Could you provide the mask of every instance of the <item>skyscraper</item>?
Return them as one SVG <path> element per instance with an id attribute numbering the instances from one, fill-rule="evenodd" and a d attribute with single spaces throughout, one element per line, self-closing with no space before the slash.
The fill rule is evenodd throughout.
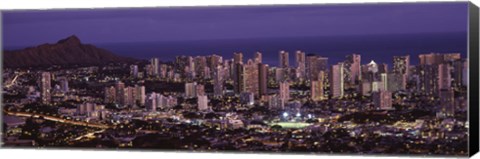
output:
<path id="1" fill-rule="evenodd" d="M 200 111 L 204 111 L 208 110 L 208 97 L 205 95 L 196 96 L 198 97 L 197 103 L 198 105 L 198 110 Z"/>
<path id="2" fill-rule="evenodd" d="M 283 81 L 285 82 L 280 82 L 279 85 L 279 94 L 281 99 L 286 102 L 286 101 L 290 100 L 290 94 L 289 87 L 290 85 L 288 81 Z"/>
<path id="3" fill-rule="evenodd" d="M 306 59 L 305 52 L 299 51 L 297 51 L 295 55 L 296 63 L 296 77 L 302 79 L 304 79 L 306 74 Z"/>
<path id="4" fill-rule="evenodd" d="M 306 78 L 309 80 L 316 80 L 317 76 L 318 78 L 318 73 L 321 71 L 326 71 L 327 69 L 328 62 L 328 58 L 324 57 L 322 57 L 312 54 L 308 54 L 306 57 Z"/>
<path id="5" fill-rule="evenodd" d="M 138 78 L 138 65 L 131 65 L 130 68 L 130 76 L 133 78 Z"/>
<path id="6" fill-rule="evenodd" d="M 219 97 L 223 96 L 224 84 L 224 80 L 225 76 L 224 75 L 225 70 L 220 64 L 219 67 L 218 65 L 214 71 L 214 77 L 213 75 L 214 84 L 214 95 L 215 97 Z"/>
<path id="7" fill-rule="evenodd" d="M 383 91 L 383 90 L 381 91 L 372 93 L 373 102 L 376 110 L 388 110 L 392 109 L 392 93 L 388 91 Z"/>
<path id="8" fill-rule="evenodd" d="M 136 100 L 136 89 L 133 87 L 127 87 L 125 88 L 124 89 L 124 100 L 123 102 L 125 106 L 132 107 L 136 105 L 135 98 Z"/>
<path id="9" fill-rule="evenodd" d="M 258 65 L 259 77 L 258 75 L 259 89 L 259 95 L 266 95 L 267 93 L 268 75 L 268 66 L 267 64 L 263 64 L 259 63 Z"/>
<path id="10" fill-rule="evenodd" d="M 159 74 L 159 59 L 157 58 L 152 58 L 150 62 L 151 62 L 150 64 L 152 68 L 152 75 L 154 76 L 158 76 Z"/>
<path id="11" fill-rule="evenodd" d="M 449 62 L 461 59 L 460 53 L 448 53 L 444 54 L 436 53 L 430 53 L 428 54 L 421 54 L 419 55 L 420 65 L 431 65 L 440 64 L 445 62 Z"/>
<path id="12" fill-rule="evenodd" d="M 40 84 L 41 92 L 41 102 L 44 104 L 49 104 L 51 100 L 51 78 L 52 80 L 51 73 L 49 72 L 42 72 L 41 75 L 41 80 Z"/>
<path id="13" fill-rule="evenodd" d="M 401 90 L 405 90 L 406 88 L 406 74 L 396 73 L 388 73 L 387 76 L 388 81 L 387 82 L 387 90 L 393 92 L 395 92 Z"/>
<path id="14" fill-rule="evenodd" d="M 388 88 L 388 81 L 391 79 L 388 79 L 388 74 L 386 73 L 381 73 L 380 76 L 380 85 L 382 86 L 379 86 L 379 90 L 387 90 Z"/>
<path id="15" fill-rule="evenodd" d="M 125 84 L 123 82 L 119 81 L 117 81 L 115 85 L 116 97 L 116 101 L 114 102 L 121 105 L 121 106 L 125 105 L 125 89 L 124 91 L 125 87 Z"/>
<path id="16" fill-rule="evenodd" d="M 153 93 L 148 94 L 146 101 L 145 106 L 147 110 L 147 111 L 154 112 L 156 111 L 157 103 L 157 95 L 154 91 Z"/>
<path id="17" fill-rule="evenodd" d="M 330 73 L 330 81 L 329 79 L 330 85 L 330 91 L 332 98 L 339 98 L 343 97 L 344 93 L 344 64 L 342 63 L 337 63 L 339 64 L 333 65 L 331 66 Z"/>
<path id="18" fill-rule="evenodd" d="M 206 71 L 208 67 L 207 68 L 207 64 L 206 57 L 204 56 L 198 56 L 194 58 L 194 60 L 195 68 L 194 68 L 196 76 L 200 79 L 205 79 L 207 75 L 207 71 Z"/>
<path id="19" fill-rule="evenodd" d="M 238 94 L 242 92 L 244 87 L 244 65 L 241 63 L 237 63 L 236 65 L 235 63 L 234 85 L 234 92 Z"/>
<path id="20" fill-rule="evenodd" d="M 116 91 L 114 86 L 110 86 L 112 87 L 105 87 L 104 94 L 105 94 L 104 103 L 115 103 L 116 101 Z"/>
<path id="21" fill-rule="evenodd" d="M 384 73 L 388 73 L 388 64 L 384 63 L 380 64 L 378 64 L 378 72 L 379 74 Z"/>
<path id="22" fill-rule="evenodd" d="M 323 100 L 324 98 L 324 77 L 325 79 L 324 71 L 320 71 L 319 75 L 318 76 L 317 80 L 312 80 L 311 83 L 311 87 L 310 91 L 311 95 L 311 99 L 315 101 Z"/>
<path id="23" fill-rule="evenodd" d="M 256 64 L 262 63 L 262 53 L 260 52 L 256 52 L 255 54 L 254 61 Z"/>
<path id="24" fill-rule="evenodd" d="M 289 66 L 289 53 L 285 51 L 283 51 L 283 50 L 279 52 L 279 67 L 282 68 L 288 68 Z"/>
<path id="25" fill-rule="evenodd" d="M 410 64 L 410 56 L 408 55 L 404 56 L 394 56 L 393 59 L 393 73 L 403 74 L 407 75 L 407 78 L 410 74 L 409 68 Z"/>
<path id="26" fill-rule="evenodd" d="M 145 91 L 145 86 L 137 86 L 139 85 L 135 86 L 136 91 L 134 92 L 136 92 L 135 99 L 135 103 L 139 105 L 136 106 L 144 106 L 145 104 L 145 98 L 146 100 Z"/>
<path id="27" fill-rule="evenodd" d="M 185 83 L 185 94 L 186 98 L 193 98 L 197 96 L 196 90 L 197 92 L 196 84 L 197 86 L 196 82 L 191 82 L 193 83 Z"/>
<path id="28" fill-rule="evenodd" d="M 449 88 L 450 89 L 442 89 L 439 91 L 440 107 L 439 112 L 441 116 L 452 117 L 455 115 L 455 102 L 454 93 L 453 89 Z"/>
<path id="29" fill-rule="evenodd" d="M 285 76 L 286 76 L 285 73 L 286 75 L 285 71 L 286 73 L 285 69 L 281 68 L 277 68 L 279 67 L 275 68 L 275 80 L 278 84 L 279 83 L 285 80 L 286 79 Z"/>
<path id="30" fill-rule="evenodd" d="M 243 53 L 239 52 L 235 52 L 234 55 L 234 64 L 243 63 Z"/>
<path id="31" fill-rule="evenodd" d="M 69 92 L 69 83 L 67 77 L 64 77 L 60 78 L 60 86 L 63 93 L 65 93 Z"/>
<path id="32" fill-rule="evenodd" d="M 346 82 L 350 85 L 352 86 L 356 83 L 354 82 L 361 79 L 361 55 L 357 54 L 351 54 L 346 56 L 345 67 L 346 70 L 345 73 Z"/>
<path id="33" fill-rule="evenodd" d="M 464 82 L 467 78 L 466 73 L 468 73 L 468 64 L 467 60 L 463 60 L 457 60 L 453 62 L 453 65 L 452 78 L 454 82 L 454 86 L 458 87 L 463 85 Z"/>
<path id="34" fill-rule="evenodd" d="M 244 89 L 243 91 L 254 93 L 255 96 L 259 96 L 259 79 L 258 74 L 259 76 L 258 69 L 258 65 L 252 61 L 250 58 L 244 66 Z"/>
<path id="35" fill-rule="evenodd" d="M 452 80 L 451 76 L 452 68 L 449 63 L 443 63 L 438 65 L 438 89 L 450 89 L 451 87 Z"/>
<path id="36" fill-rule="evenodd" d="M 424 93 L 428 95 L 432 95 L 437 93 L 439 86 L 439 77 L 438 72 L 439 68 L 438 65 L 419 65 L 418 64 L 417 69 L 419 80 L 419 84 L 418 91 Z"/>
<path id="37" fill-rule="evenodd" d="M 201 84 L 197 84 L 195 87 L 196 91 L 194 92 L 196 92 L 196 96 L 202 96 L 206 95 L 205 92 L 205 86 Z"/>

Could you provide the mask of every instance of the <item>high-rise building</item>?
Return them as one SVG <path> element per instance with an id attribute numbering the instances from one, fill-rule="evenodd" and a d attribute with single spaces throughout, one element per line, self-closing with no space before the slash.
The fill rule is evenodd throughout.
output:
<path id="1" fill-rule="evenodd" d="M 410 64 L 410 56 L 408 55 L 404 56 L 394 56 L 393 59 L 393 73 L 402 74 L 406 75 L 408 77 L 410 74 L 409 68 Z"/>
<path id="2" fill-rule="evenodd" d="M 219 67 L 218 65 L 214 71 L 213 77 L 214 83 L 214 95 L 215 97 L 219 97 L 223 96 L 224 84 L 225 74 L 224 76 L 225 70 L 220 64 Z"/>
<path id="3" fill-rule="evenodd" d="M 196 91 L 196 96 L 205 96 L 206 94 L 205 93 L 205 89 L 204 85 L 200 84 L 198 84 L 195 86 L 196 90 L 195 93 Z"/>
<path id="4" fill-rule="evenodd" d="M 275 68 L 275 80 L 278 84 L 279 83 L 285 80 L 286 73 L 284 72 L 286 72 L 285 69 L 281 68 Z"/>
<path id="5" fill-rule="evenodd" d="M 240 101 L 242 104 L 249 105 L 249 106 L 254 105 L 254 93 L 248 92 L 242 92 L 240 95 Z"/>
<path id="6" fill-rule="evenodd" d="M 381 73 L 379 74 L 384 73 L 388 73 L 389 72 L 388 69 L 388 64 L 384 63 L 380 64 L 378 64 L 378 73 Z"/>
<path id="7" fill-rule="evenodd" d="M 441 116 L 452 117 L 455 115 L 455 102 L 454 93 L 453 89 L 449 88 L 450 89 L 442 89 L 439 91 L 440 107 L 439 112 L 437 112 L 441 114 Z"/>
<path id="8" fill-rule="evenodd" d="M 452 80 L 451 76 L 452 68 L 449 63 L 443 63 L 438 65 L 438 89 L 450 89 L 451 87 Z"/>
<path id="9" fill-rule="evenodd" d="M 125 88 L 124 89 L 124 99 L 123 97 L 124 101 L 123 102 L 125 106 L 132 107 L 136 105 L 135 98 L 136 100 L 135 94 L 136 96 L 136 89 L 133 87 L 127 87 Z"/>
<path id="10" fill-rule="evenodd" d="M 351 54 L 346 56 L 346 60 L 344 63 L 345 66 L 343 67 L 346 69 L 345 74 L 346 82 L 350 85 L 352 86 L 356 83 L 354 82 L 361 79 L 361 55 L 357 54 Z"/>
<path id="11" fill-rule="evenodd" d="M 372 97 L 374 105 L 376 110 L 388 110 L 392 109 L 392 93 L 388 91 L 378 91 L 380 92 L 376 92 L 372 93 Z"/>
<path id="12" fill-rule="evenodd" d="M 147 111 L 154 112 L 156 111 L 157 105 L 157 95 L 154 91 L 153 93 L 148 94 L 146 101 L 145 106 L 147 110 Z"/>
<path id="13" fill-rule="evenodd" d="M 401 90 L 406 90 L 406 84 L 407 76 L 406 74 L 396 73 L 388 73 L 387 76 L 388 81 L 387 82 L 387 90 L 391 92 L 395 92 Z"/>
<path id="14" fill-rule="evenodd" d="M 69 92 L 69 83 L 67 77 L 63 77 L 59 79 L 60 81 L 60 87 L 62 92 L 65 93 Z"/>
<path id="15" fill-rule="evenodd" d="M 388 79 L 388 77 L 387 73 L 381 73 L 380 76 L 380 85 L 382 86 L 379 86 L 379 90 L 387 90 L 388 88 L 388 81 L 391 79 Z"/>
<path id="16" fill-rule="evenodd" d="M 223 61 L 223 57 L 215 54 L 208 56 L 207 61 L 206 60 L 208 68 L 212 71 L 212 77 L 213 75 L 213 71 L 211 70 L 215 70 L 217 66 L 221 65 Z"/>
<path id="17" fill-rule="evenodd" d="M 448 53 L 444 54 L 436 53 L 431 53 L 427 54 L 420 54 L 419 57 L 420 61 L 420 65 L 433 65 L 440 64 L 445 62 L 449 62 L 461 59 L 460 53 Z"/>
<path id="18" fill-rule="evenodd" d="M 185 94 L 186 98 L 193 98 L 197 96 L 196 90 L 197 92 L 196 84 L 197 86 L 196 82 L 191 82 L 193 83 L 185 83 Z"/>
<path id="19" fill-rule="evenodd" d="M 288 81 L 284 81 L 279 83 L 279 94 L 281 99 L 285 101 L 285 102 L 290 100 L 290 93 L 289 89 L 290 85 Z"/>
<path id="20" fill-rule="evenodd" d="M 185 76 L 190 79 L 194 79 L 196 76 L 197 75 L 195 70 L 196 66 L 194 58 L 190 56 L 188 56 L 188 67 L 184 68 L 187 70 L 185 70 L 186 74 Z"/>
<path id="21" fill-rule="evenodd" d="M 138 72 L 139 74 L 138 69 L 138 65 L 130 65 L 130 76 L 133 78 L 138 78 Z"/>
<path id="22" fill-rule="evenodd" d="M 119 81 L 118 81 L 115 83 L 116 99 L 115 103 L 121 105 L 121 106 L 125 105 L 125 84 L 123 82 Z"/>
<path id="23" fill-rule="evenodd" d="M 150 64 L 152 68 L 152 75 L 154 76 L 158 76 L 159 74 L 159 59 L 157 58 L 152 58 L 150 62 L 151 62 Z"/>
<path id="24" fill-rule="evenodd" d="M 467 81 L 467 74 L 466 74 L 468 70 L 468 64 L 467 60 L 463 60 L 463 59 L 461 60 L 457 60 L 453 62 L 453 68 L 452 77 L 454 86 L 458 87 L 463 85 L 465 86 L 467 86 L 463 84 L 466 79 Z"/>
<path id="25" fill-rule="evenodd" d="M 266 95 L 267 93 L 268 75 L 268 65 L 266 64 L 259 63 L 258 65 L 259 77 L 258 81 L 259 83 L 259 95 Z"/>
<path id="26" fill-rule="evenodd" d="M 116 101 L 116 91 L 114 86 L 110 86 L 112 87 L 105 87 L 104 94 L 105 94 L 104 103 L 115 103 Z"/>
<path id="27" fill-rule="evenodd" d="M 243 53 L 239 52 L 235 52 L 234 55 L 234 64 L 242 63 L 243 65 Z"/>
<path id="28" fill-rule="evenodd" d="M 260 52 L 256 52 L 255 54 L 254 61 L 256 64 L 262 63 L 262 53 Z"/>
<path id="29" fill-rule="evenodd" d="M 174 67 L 178 73 L 180 73 L 182 76 L 185 75 L 185 70 L 189 65 L 189 58 L 187 56 L 181 55 L 183 56 L 176 56 L 175 59 Z"/>
<path id="30" fill-rule="evenodd" d="M 242 92 L 245 84 L 244 81 L 244 65 L 241 63 L 237 63 L 236 65 L 235 63 L 235 68 L 234 81 L 234 92 L 238 94 Z"/>
<path id="31" fill-rule="evenodd" d="M 87 114 L 91 113 L 95 111 L 96 104 L 94 103 L 84 103 L 77 105 L 77 114 L 82 115 L 89 115 Z"/>
<path id="32" fill-rule="evenodd" d="M 330 81 L 329 79 L 330 85 L 330 91 L 332 98 L 339 98 L 343 97 L 344 93 L 344 65 L 343 63 L 339 63 L 335 65 L 333 65 L 331 66 L 330 73 Z"/>
<path id="33" fill-rule="evenodd" d="M 296 77 L 300 79 L 304 79 L 306 75 L 306 56 L 305 52 L 299 51 L 297 51 L 295 55 L 296 63 Z"/>
<path id="34" fill-rule="evenodd" d="M 204 111 L 208 110 L 208 97 L 205 95 L 202 95 L 198 96 L 197 105 L 198 103 L 198 110 L 200 111 Z"/>
<path id="35" fill-rule="evenodd" d="M 134 92 L 136 92 L 135 99 L 136 102 L 135 102 L 137 106 L 144 106 L 145 104 L 146 97 L 145 94 L 145 86 L 135 86 L 136 91 Z"/>
<path id="36" fill-rule="evenodd" d="M 248 63 L 244 65 L 244 83 L 245 83 L 243 92 L 244 91 L 254 93 L 255 96 L 259 96 L 259 79 L 258 74 L 259 76 L 258 70 L 258 66 L 257 64 L 253 62 L 254 61 L 250 59 L 246 62 Z"/>
<path id="37" fill-rule="evenodd" d="M 283 50 L 279 52 L 279 67 L 282 68 L 288 68 L 289 66 L 289 53 L 285 51 L 283 51 Z"/>
<path id="38" fill-rule="evenodd" d="M 167 78 L 168 68 L 169 67 L 165 64 L 161 64 L 159 67 L 159 76 L 162 78 Z"/>
<path id="39" fill-rule="evenodd" d="M 422 92 L 428 95 L 432 95 L 437 93 L 439 87 L 438 83 L 439 85 L 438 79 L 439 81 L 439 74 L 438 76 L 439 70 L 438 72 L 439 68 L 438 65 L 419 65 L 418 64 L 417 69 L 419 80 L 419 87 L 417 88 L 419 92 Z"/>
<path id="40" fill-rule="evenodd" d="M 309 80 L 317 80 L 318 74 L 321 71 L 327 71 L 328 60 L 329 59 L 325 57 L 321 57 L 313 54 L 308 54 L 306 57 L 306 63 L 305 61 L 306 69 L 306 78 Z"/>
<path id="41" fill-rule="evenodd" d="M 312 80 L 311 83 L 311 87 L 310 91 L 311 95 L 311 99 L 315 101 L 323 100 L 324 98 L 324 77 L 325 79 L 324 71 L 320 71 L 319 75 L 318 76 L 317 80 Z"/>
<path id="42" fill-rule="evenodd" d="M 268 103 L 269 109 L 279 110 L 283 110 L 285 106 L 286 101 L 282 99 L 279 95 L 275 94 L 271 94 L 273 95 L 268 95 Z"/>
<path id="43" fill-rule="evenodd" d="M 469 76 L 468 78 L 469 72 L 468 60 L 467 59 L 464 63 L 464 65 L 462 69 L 462 82 L 463 86 L 467 86 L 469 81 Z"/>
<path id="44" fill-rule="evenodd" d="M 196 76 L 200 79 L 205 79 L 207 76 L 207 71 L 206 71 L 208 67 L 207 66 L 207 61 L 205 56 L 198 56 L 194 58 L 194 62 L 195 68 L 194 68 Z"/>
<path id="45" fill-rule="evenodd" d="M 372 91 L 372 82 L 370 81 L 362 81 L 362 83 L 360 89 L 361 95 L 365 96 L 370 95 L 370 94 Z"/>
<path id="46" fill-rule="evenodd" d="M 51 100 L 51 84 L 52 76 L 50 72 L 42 72 L 41 75 L 41 80 L 40 84 L 41 92 L 41 102 L 44 104 L 49 104 Z"/>

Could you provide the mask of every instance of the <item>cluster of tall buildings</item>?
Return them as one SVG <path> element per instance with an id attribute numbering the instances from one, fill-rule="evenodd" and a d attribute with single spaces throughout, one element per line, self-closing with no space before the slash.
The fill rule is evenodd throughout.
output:
<path id="1" fill-rule="evenodd" d="M 425 54 L 419 55 L 420 63 L 416 68 L 416 72 L 415 80 L 418 84 L 417 90 L 420 92 L 424 92 L 429 95 L 438 96 L 440 100 L 440 108 L 438 113 L 437 111 L 437 116 L 442 117 L 454 116 L 455 110 L 460 102 L 455 100 L 465 100 L 460 98 L 456 99 L 454 91 L 459 88 L 467 85 L 468 79 L 468 60 L 462 59 L 459 53 L 441 54 L 431 53 L 429 54 Z"/>
<path id="2" fill-rule="evenodd" d="M 455 91 L 467 85 L 468 61 L 461 58 L 460 53 L 448 53 L 444 54 L 436 53 L 422 54 L 418 56 L 419 60 L 419 65 L 411 65 L 411 56 L 393 56 L 393 66 L 390 70 L 387 64 L 378 64 L 372 60 L 368 63 L 362 64 L 361 54 L 351 54 L 346 56 L 345 60 L 328 66 L 328 58 L 312 54 L 307 54 L 301 50 L 294 53 L 295 61 L 293 65 L 290 64 L 288 51 L 278 51 L 278 66 L 273 66 L 263 63 L 262 53 L 256 52 L 251 59 L 245 59 L 243 53 L 239 52 L 233 53 L 233 58 L 224 60 L 222 56 L 217 55 L 199 56 L 177 56 L 173 64 L 161 63 L 158 58 L 152 58 L 145 68 L 145 74 L 149 76 L 179 80 L 185 82 L 185 98 L 197 98 L 198 110 L 208 110 L 208 104 L 209 98 L 222 98 L 224 94 L 231 91 L 240 98 L 242 103 L 253 106 L 257 99 L 263 102 L 268 102 L 269 107 L 282 109 L 291 100 L 290 93 L 290 86 L 299 84 L 310 87 L 309 96 L 312 101 L 319 101 L 329 99 L 339 99 L 351 96 L 356 94 L 370 97 L 375 109 L 387 110 L 392 108 L 392 95 L 399 91 L 413 92 L 439 98 L 441 100 L 439 116 L 450 116 L 454 114 L 458 99 L 455 95 Z M 105 87 L 104 103 L 113 103 L 125 106 L 145 106 L 150 110 L 157 108 L 169 107 L 176 104 L 176 97 L 172 96 L 167 97 L 157 93 L 151 93 L 145 96 L 145 86 L 127 86 L 120 81 L 113 86 Z M 52 97 L 52 74 L 44 71 L 40 76 L 40 98 L 42 103 L 49 103 Z M 134 78 L 142 78 L 143 74 L 139 69 L 138 65 L 130 65 L 130 76 Z M 68 78 L 58 78 L 60 84 L 57 90 L 68 93 Z M 204 87 L 208 84 L 214 85 L 212 94 L 207 94 Z M 227 86 L 233 86 L 233 89 L 227 89 Z"/>
<path id="3" fill-rule="evenodd" d="M 157 111 L 157 108 L 161 109 L 170 108 L 175 107 L 173 106 L 177 105 L 177 98 L 172 96 L 165 96 L 159 93 L 153 92 L 148 94 L 146 99 L 145 100 L 145 107 L 147 111 L 149 111 L 153 112 Z"/>
<path id="4" fill-rule="evenodd" d="M 223 56 L 215 55 L 193 57 L 189 56 L 178 56 L 173 67 L 168 66 L 162 67 L 158 66 L 158 58 L 151 59 L 151 67 L 159 69 L 151 69 L 151 74 L 173 70 L 173 74 L 178 74 L 186 79 L 185 94 L 187 98 L 199 97 L 206 98 L 204 86 L 194 81 L 199 81 L 213 80 L 213 98 L 221 98 L 226 91 L 226 83 L 232 82 L 234 94 L 241 95 L 244 103 L 250 103 L 250 93 L 257 99 L 269 102 L 272 108 L 283 108 L 290 98 L 289 86 L 295 83 L 305 84 L 310 87 L 310 97 L 314 102 L 332 98 L 341 98 L 350 95 L 352 91 L 363 96 L 370 96 L 374 104 L 374 109 L 391 109 L 393 92 L 412 90 L 431 95 L 447 97 L 453 93 L 449 90 L 466 85 L 467 61 L 460 58 L 460 53 L 442 54 L 432 53 L 419 55 L 420 64 L 415 66 L 410 65 L 410 56 L 393 56 L 393 66 L 391 71 L 386 63 L 378 64 L 372 60 L 368 63 L 362 65 L 361 54 L 351 54 L 346 56 L 344 61 L 328 66 L 328 58 L 299 51 L 295 52 L 295 65 L 290 64 L 289 51 L 278 51 L 278 66 L 272 67 L 262 62 L 262 53 L 256 52 L 252 59 L 244 59 L 243 53 L 235 52 L 232 59 L 223 60 Z M 267 89 L 278 85 L 278 92 Z"/>
<path id="5" fill-rule="evenodd" d="M 125 83 L 121 82 L 122 81 L 117 81 L 114 86 L 106 87 L 105 86 L 104 93 L 104 103 L 112 103 L 117 104 L 121 106 L 131 107 L 135 107 L 144 106 L 146 97 L 145 92 L 145 86 L 141 86 L 137 85 L 133 86 L 125 86 Z"/>

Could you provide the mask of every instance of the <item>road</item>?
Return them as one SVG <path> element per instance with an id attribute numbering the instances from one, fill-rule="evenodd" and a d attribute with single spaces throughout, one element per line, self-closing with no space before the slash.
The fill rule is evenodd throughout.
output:
<path id="1" fill-rule="evenodd" d="M 82 121 L 76 121 L 64 119 L 57 117 L 44 115 L 31 113 L 21 112 L 14 112 L 4 111 L 6 114 L 16 116 L 27 117 L 31 117 L 38 118 L 42 117 L 46 120 L 63 123 L 81 126 L 83 126 L 95 128 L 99 128 L 104 129 L 111 128 L 112 126 L 101 124 L 90 123 Z"/>

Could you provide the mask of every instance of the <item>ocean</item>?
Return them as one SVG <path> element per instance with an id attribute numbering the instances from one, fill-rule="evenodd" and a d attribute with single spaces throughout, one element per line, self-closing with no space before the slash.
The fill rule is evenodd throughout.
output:
<path id="1" fill-rule="evenodd" d="M 440 53 L 461 53 L 463 58 L 467 58 L 467 32 L 456 32 L 452 33 L 405 34 L 385 35 L 366 35 L 346 36 L 324 37 L 297 37 L 242 39 L 203 40 L 191 41 L 172 41 L 150 42 L 114 43 L 92 44 L 98 47 L 106 49 L 118 55 L 142 59 L 149 59 L 153 57 L 157 57 L 162 61 L 173 61 L 177 55 L 188 55 L 192 56 L 217 54 L 223 56 L 225 59 L 233 57 L 233 52 L 242 52 L 244 55 L 244 61 L 253 57 L 254 53 L 258 51 L 263 53 L 263 62 L 273 66 L 278 66 L 278 51 L 284 50 L 289 52 L 290 61 L 290 65 L 294 66 L 295 60 L 295 50 L 301 50 L 309 54 L 315 54 L 329 58 L 328 64 L 334 64 L 344 60 L 346 55 L 356 53 L 361 55 L 362 64 L 368 63 L 372 60 L 378 63 L 386 63 L 391 66 L 394 55 L 410 55 L 411 63 L 413 65 L 417 64 L 419 60 L 417 55 L 431 52 Z"/>
<path id="2" fill-rule="evenodd" d="M 315 54 L 329 58 L 329 64 L 334 64 L 344 60 L 346 55 L 354 53 L 360 54 L 362 63 L 368 63 L 372 60 L 378 63 L 386 63 L 391 66 L 393 55 L 410 55 L 411 64 L 417 64 L 419 60 L 417 55 L 421 54 L 434 52 L 439 53 L 461 53 L 463 58 L 467 57 L 467 32 L 461 32 L 457 33 L 416 34 L 394 35 L 345 36 L 331 37 L 302 37 L 280 38 L 244 39 L 212 40 L 186 41 L 157 42 L 97 44 L 97 46 L 111 51 L 119 55 L 143 59 L 148 59 L 153 57 L 157 57 L 162 61 L 169 61 L 174 60 L 177 55 L 188 55 L 192 56 L 216 54 L 221 55 L 225 58 L 233 58 L 233 52 L 242 52 L 244 55 L 244 61 L 253 57 L 254 53 L 258 51 L 263 53 L 263 62 L 273 66 L 278 66 L 278 51 L 284 50 L 289 52 L 290 61 L 290 65 L 294 64 L 295 50 L 301 50 L 309 54 Z"/>

